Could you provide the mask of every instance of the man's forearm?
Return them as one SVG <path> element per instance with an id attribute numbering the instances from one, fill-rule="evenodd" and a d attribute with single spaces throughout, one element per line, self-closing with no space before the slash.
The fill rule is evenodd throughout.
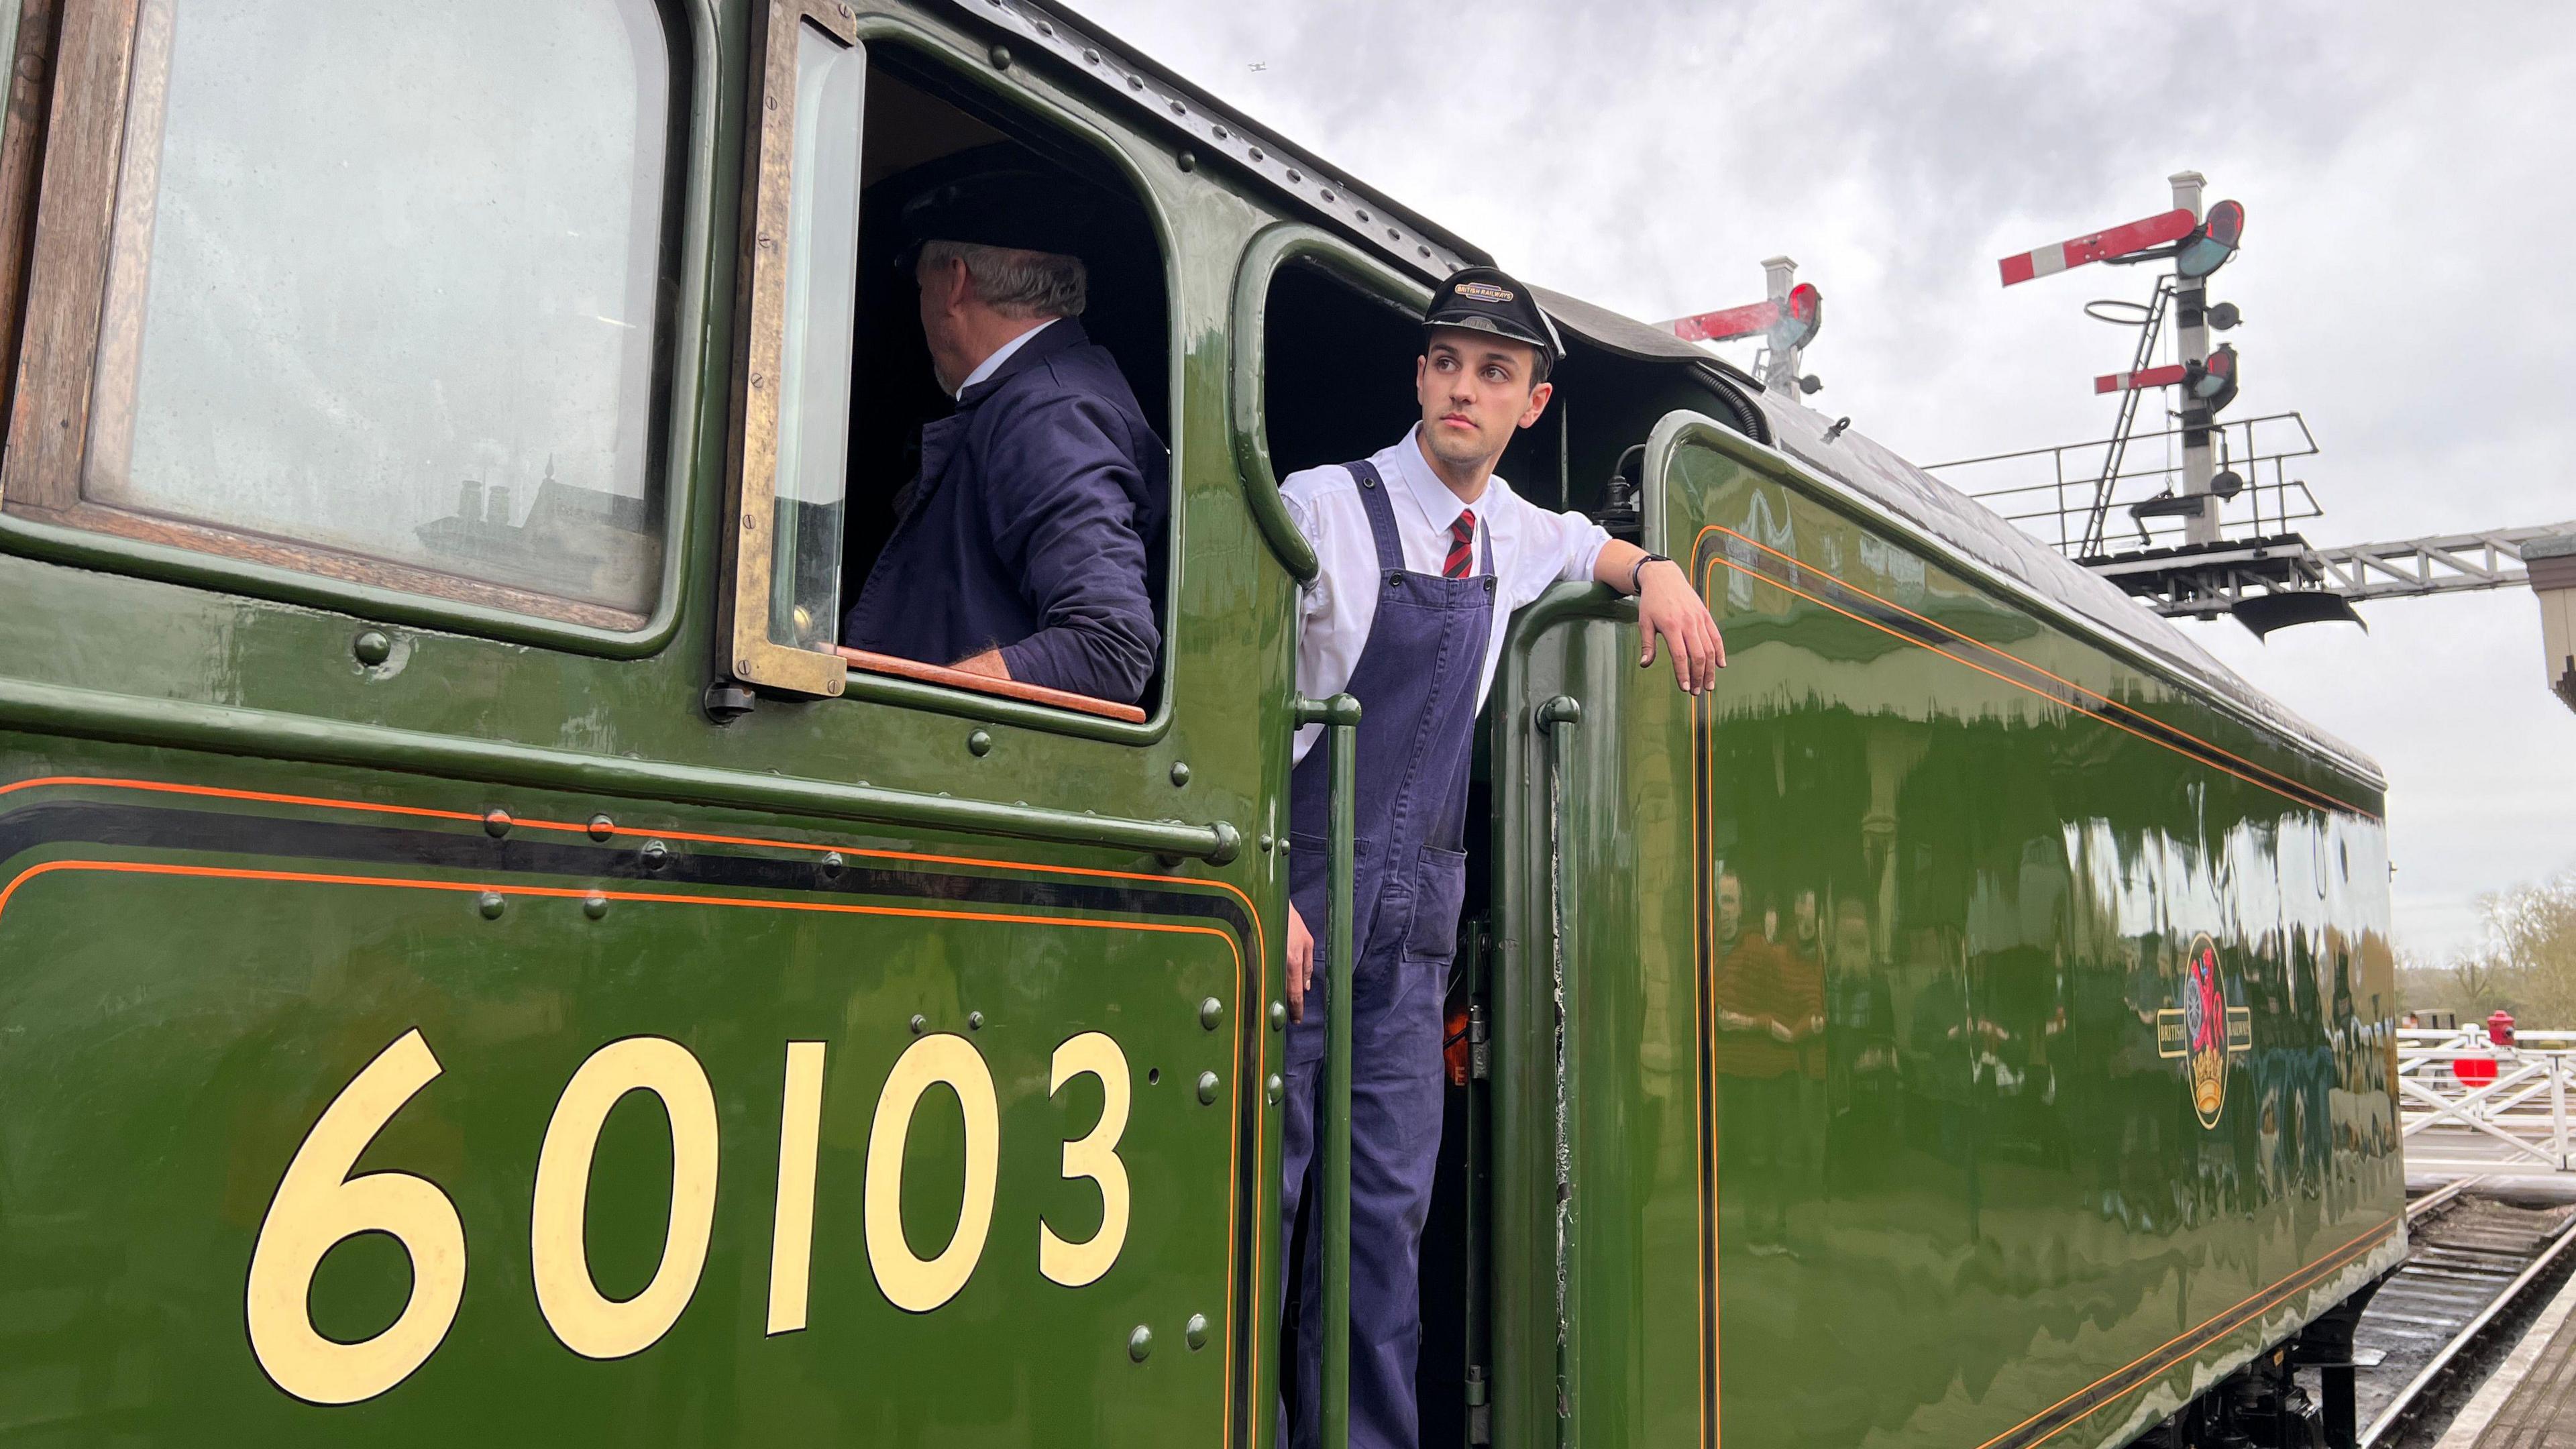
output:
<path id="1" fill-rule="evenodd" d="M 1644 549 L 1621 540 L 1611 539 L 1604 544 L 1594 564 L 1593 576 L 1596 581 L 1624 595 L 1634 595 L 1640 592 L 1639 562 L 1649 556 Z"/>

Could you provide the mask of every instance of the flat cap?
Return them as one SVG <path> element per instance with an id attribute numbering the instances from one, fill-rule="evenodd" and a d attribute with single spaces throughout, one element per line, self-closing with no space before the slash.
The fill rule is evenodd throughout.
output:
<path id="1" fill-rule="evenodd" d="M 1551 366 L 1563 357 L 1564 347 L 1552 323 L 1526 286 L 1494 267 L 1469 267 L 1456 272 L 1438 285 L 1423 318 L 1426 327 L 1455 327 L 1486 332 L 1537 347 Z"/>
<path id="2" fill-rule="evenodd" d="M 924 242 L 945 241 L 1081 257 L 1093 242 L 1093 226 L 1099 211 L 1097 194 L 1077 183 L 1031 169 L 988 170 L 941 182 L 906 199 L 899 208 L 899 223 L 904 240 L 903 259 L 908 265 Z"/>

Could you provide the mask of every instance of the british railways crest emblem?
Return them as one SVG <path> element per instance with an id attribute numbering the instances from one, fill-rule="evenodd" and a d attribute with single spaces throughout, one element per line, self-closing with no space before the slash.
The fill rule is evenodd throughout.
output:
<path id="1" fill-rule="evenodd" d="M 2205 933 L 2194 937 L 2177 989 L 2180 1005 L 2156 1012 L 2159 1056 L 2186 1060 L 2195 1113 L 2204 1128 L 2215 1128 L 2225 1106 L 2228 1057 L 2251 1050 L 2251 1008 L 2230 1005 L 2221 962 L 2212 938 Z"/>

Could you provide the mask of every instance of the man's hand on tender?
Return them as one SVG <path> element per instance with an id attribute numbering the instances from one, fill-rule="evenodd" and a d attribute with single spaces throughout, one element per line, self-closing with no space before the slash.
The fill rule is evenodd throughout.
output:
<path id="1" fill-rule="evenodd" d="M 1723 638 L 1709 611 L 1691 585 L 1687 572 L 1672 559 L 1652 559 L 1639 547 L 1614 538 L 1603 545 L 1593 566 L 1596 581 L 1638 598 L 1642 641 L 1640 667 L 1651 667 L 1657 655 L 1660 638 L 1671 654 L 1677 685 L 1695 695 L 1713 687 L 1715 671 L 1726 666 Z"/>
<path id="2" fill-rule="evenodd" d="M 1302 1023 L 1304 1019 L 1304 999 L 1311 980 L 1314 949 L 1313 936 L 1293 903 L 1289 907 L 1286 955 L 1287 959 L 1287 1000 L 1291 1020 Z"/>
<path id="3" fill-rule="evenodd" d="M 1670 560 L 1661 560 L 1648 564 L 1639 575 L 1639 618 L 1642 636 L 1641 667 L 1651 667 L 1656 657 L 1659 636 L 1668 641 L 1677 683 L 1688 693 L 1699 694 L 1713 687 L 1715 672 L 1726 664 L 1722 634 L 1682 568 Z"/>

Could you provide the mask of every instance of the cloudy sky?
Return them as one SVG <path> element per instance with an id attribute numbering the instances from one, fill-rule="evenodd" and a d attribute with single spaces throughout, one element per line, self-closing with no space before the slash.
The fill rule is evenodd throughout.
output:
<path id="1" fill-rule="evenodd" d="M 2213 281 L 2212 297 L 2239 303 L 2245 392 L 2228 417 L 2300 410 L 2325 451 L 2300 470 L 2328 511 L 2305 529 L 2320 545 L 2576 519 L 2576 266 L 2576 7 L 2557 3 L 2166 3 L 2138 6 L 1830 0 L 1632 0 L 1584 7 L 1516 0 L 1453 7 L 1336 0 L 1216 7 L 1199 0 L 1076 0 L 1082 12 L 1295 140 L 1480 244 L 1529 278 L 1651 320 L 1759 298 L 1761 258 L 1787 252 L 1828 296 L 1828 322 L 1806 365 L 1827 384 L 1814 403 L 1923 462 L 2099 437 L 2112 419 L 2088 378 L 2126 366 L 2134 334 L 2083 319 L 2085 300 L 2146 295 L 2147 271 L 2095 267 L 2003 292 L 1996 258 L 2169 208 L 2168 174 L 2194 168 L 2249 209 L 2247 250 Z M 2524 590 L 2365 605 L 2369 627 L 2306 625 L 2259 645 L 2235 623 L 2185 624 L 2205 646 L 2314 721 L 2374 755 L 2388 772 L 2399 944 L 2435 956 L 2475 941 L 2477 895 L 2576 866 L 2576 719 L 2544 689 L 2535 599 Z"/>

